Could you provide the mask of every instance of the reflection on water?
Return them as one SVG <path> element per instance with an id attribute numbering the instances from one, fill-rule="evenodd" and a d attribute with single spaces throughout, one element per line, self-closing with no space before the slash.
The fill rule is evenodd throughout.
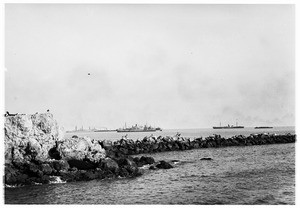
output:
<path id="1" fill-rule="evenodd" d="M 273 145 L 198 149 L 183 151 L 166 152 L 151 154 L 146 154 L 155 158 L 155 160 L 179 160 L 179 163 L 174 164 L 175 168 L 166 170 L 146 170 L 142 176 L 135 178 L 125 179 L 96 180 L 85 182 L 75 182 L 63 184 L 55 184 L 5 189 L 5 203 L 11 204 L 15 203 L 36 204 L 295 204 L 295 144 L 275 144 Z M 213 160 L 208 161 L 199 159 L 210 156 Z"/>

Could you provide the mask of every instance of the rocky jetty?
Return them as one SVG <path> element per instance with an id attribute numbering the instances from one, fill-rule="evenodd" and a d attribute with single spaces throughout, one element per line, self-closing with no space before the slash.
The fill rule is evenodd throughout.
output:
<path id="1" fill-rule="evenodd" d="M 130 139 L 122 139 L 115 142 L 109 145 L 109 150 L 116 154 L 133 155 L 145 153 L 151 153 L 169 151 L 175 151 L 195 149 L 202 148 L 215 148 L 233 146 L 239 146 L 262 145 L 270 144 L 289 143 L 294 143 L 296 139 L 296 134 L 286 134 L 282 135 L 272 134 L 253 134 L 249 136 L 238 135 L 228 138 L 224 138 L 219 135 L 214 135 L 203 139 L 202 137 L 193 139 L 175 136 L 176 137 L 161 137 L 163 136 L 156 137 L 154 136 L 150 137 L 146 137 L 141 140 L 134 141 Z M 104 149 L 107 149 L 107 146 L 103 145 Z"/>
<path id="2" fill-rule="evenodd" d="M 68 139 L 64 139 L 63 130 L 59 127 L 52 114 L 47 113 L 43 114 L 24 115 L 5 116 L 5 184 L 10 185 L 26 184 L 49 183 L 57 182 L 57 180 L 68 181 L 73 181 L 99 179 L 117 177 L 132 177 L 140 175 L 141 173 L 133 158 L 124 154 L 106 151 L 103 146 L 109 149 L 108 145 L 104 142 L 97 141 L 88 137 L 81 137 L 75 136 Z M 143 157 L 138 163 L 149 163 L 151 159 Z"/>

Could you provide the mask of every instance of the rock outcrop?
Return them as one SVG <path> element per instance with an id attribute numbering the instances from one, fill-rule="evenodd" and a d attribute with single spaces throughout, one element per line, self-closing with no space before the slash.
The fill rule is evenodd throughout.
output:
<path id="1" fill-rule="evenodd" d="M 119 176 L 124 177 L 132 177 L 140 175 L 141 173 L 136 164 L 131 157 L 123 154 L 110 152 L 110 157 L 107 152 L 103 147 L 103 143 L 108 150 L 109 148 L 108 143 L 103 142 L 86 137 L 81 137 L 75 136 L 65 139 L 63 135 L 63 130 L 58 125 L 52 114 L 47 113 L 43 114 L 5 116 L 5 184 L 11 185 L 22 184 L 51 183 L 53 179 L 59 177 L 63 180 L 67 181 L 90 180 L 98 178 L 99 179 L 115 177 Z"/>
<path id="2" fill-rule="evenodd" d="M 22 115 L 9 116 L 5 117 L 5 163 L 25 163 L 32 160 L 39 161 L 45 161 L 50 158 L 48 153 L 51 148 L 55 146 L 56 142 L 63 139 L 63 129 L 58 126 L 57 122 L 53 119 L 53 115 L 49 113 L 44 114 Z"/>
<path id="3" fill-rule="evenodd" d="M 106 157 L 106 154 L 105 149 L 103 149 L 99 142 L 95 140 L 88 137 L 78 138 L 79 137 L 74 137 L 71 139 L 66 139 L 60 142 L 57 146 L 57 150 L 62 158 L 62 159 L 67 160 L 82 160 L 86 159 L 94 163 L 98 162 L 102 159 Z"/>
<path id="4" fill-rule="evenodd" d="M 163 160 L 159 162 L 156 166 L 157 168 L 162 169 L 169 169 L 174 167 L 169 163 L 165 161 L 164 162 Z"/>

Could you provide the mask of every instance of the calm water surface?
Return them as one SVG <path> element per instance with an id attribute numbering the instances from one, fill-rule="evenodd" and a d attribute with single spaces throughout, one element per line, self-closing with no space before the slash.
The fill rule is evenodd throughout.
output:
<path id="1" fill-rule="evenodd" d="M 174 168 L 166 170 L 148 170 L 146 167 L 142 176 L 135 178 L 125 179 L 96 180 L 85 182 L 78 182 L 20 187 L 16 188 L 5 188 L 5 203 L 8 204 L 295 204 L 295 144 L 276 144 L 272 145 L 199 149 L 158 153 L 145 155 L 152 156 L 156 160 L 179 160 L 178 164 L 173 162 Z M 209 161 L 199 160 L 204 157 L 209 157 L 213 159 Z"/>
<path id="2" fill-rule="evenodd" d="M 153 135 L 156 136 L 175 136 L 177 132 L 181 133 L 181 137 L 196 138 L 202 137 L 204 138 L 210 136 L 214 134 L 218 134 L 226 138 L 231 137 L 235 135 L 243 135 L 248 136 L 253 133 L 275 133 L 280 134 L 291 133 L 295 133 L 295 127 L 275 127 L 271 129 L 255 129 L 252 127 L 247 127 L 242 129 L 214 129 L 210 128 L 194 129 L 164 129 L 163 131 L 149 132 L 131 132 L 127 133 L 107 132 L 74 132 L 65 134 L 65 138 L 70 138 L 74 135 L 83 136 L 88 136 L 95 139 L 104 140 L 104 139 L 114 141 L 121 139 L 125 134 L 130 139 L 136 140 L 137 139 L 141 139 L 147 136 Z"/>

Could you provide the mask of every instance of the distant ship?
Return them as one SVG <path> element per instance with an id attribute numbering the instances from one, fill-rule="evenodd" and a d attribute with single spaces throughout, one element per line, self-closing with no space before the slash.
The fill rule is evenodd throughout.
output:
<path id="1" fill-rule="evenodd" d="M 117 130 L 111 129 L 102 129 L 100 130 L 94 130 L 94 132 L 112 132 Z"/>
<path id="2" fill-rule="evenodd" d="M 221 126 L 221 124 L 220 122 L 220 126 L 216 127 L 213 127 L 213 129 L 237 129 L 244 128 L 244 126 L 240 126 L 236 123 L 235 127 L 234 125 L 229 125 L 229 124 L 226 126 Z"/>
<path id="3" fill-rule="evenodd" d="M 117 131 L 115 130 L 110 130 L 105 127 L 101 127 L 100 129 L 92 128 L 89 127 L 89 129 L 84 129 L 82 125 L 82 127 L 78 129 L 76 125 L 74 130 L 65 131 L 67 132 L 65 133 L 76 133 L 81 132 L 79 133 L 86 132 L 106 132 Z"/>
<path id="4" fill-rule="evenodd" d="M 156 131 L 162 131 L 162 130 L 159 126 L 158 128 L 157 126 Z"/>
<path id="5" fill-rule="evenodd" d="M 126 123 L 124 128 L 120 128 L 115 131 L 120 132 L 150 132 L 161 131 L 163 130 L 159 127 L 153 128 L 155 127 L 148 126 L 146 125 L 142 126 L 138 126 L 137 124 L 131 127 L 126 128 Z"/>
<path id="6" fill-rule="evenodd" d="M 262 126 L 258 126 L 260 127 L 255 127 L 255 129 L 267 129 L 272 128 L 274 127 Z"/>

